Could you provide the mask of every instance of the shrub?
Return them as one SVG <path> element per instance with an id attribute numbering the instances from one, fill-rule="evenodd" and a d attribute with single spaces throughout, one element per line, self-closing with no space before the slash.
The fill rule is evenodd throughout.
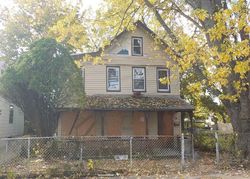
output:
<path id="1" fill-rule="evenodd" d="M 214 134 L 215 133 L 206 132 L 202 132 L 204 133 L 198 133 L 194 135 L 194 143 L 196 148 L 199 148 L 199 150 L 213 152 L 211 151 L 215 151 L 215 146 L 216 140 Z"/>

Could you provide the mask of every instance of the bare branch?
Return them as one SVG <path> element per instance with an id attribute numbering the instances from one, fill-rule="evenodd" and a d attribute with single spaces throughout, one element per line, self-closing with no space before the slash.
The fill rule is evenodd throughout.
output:
<path id="1" fill-rule="evenodd" d="M 174 7 L 172 9 L 179 13 L 188 20 L 191 21 L 194 25 L 200 29 L 204 28 L 196 21 L 188 15 L 183 12 L 174 2 L 172 2 Z"/>
<path id="2" fill-rule="evenodd" d="M 134 1 L 135 0 L 132 0 L 126 9 L 124 13 L 121 21 L 118 29 L 117 28 L 117 33 L 116 31 L 115 38 L 117 36 L 122 26 L 124 19 L 125 21 L 126 15 L 128 11 L 132 5 Z"/>
<path id="3" fill-rule="evenodd" d="M 157 19 L 164 29 L 168 34 L 170 38 L 175 42 L 173 43 L 178 43 L 178 39 L 172 31 L 165 22 L 157 10 L 154 6 L 154 5 L 149 2 L 149 0 L 144 0 L 144 1 L 148 8 L 152 9 Z"/>

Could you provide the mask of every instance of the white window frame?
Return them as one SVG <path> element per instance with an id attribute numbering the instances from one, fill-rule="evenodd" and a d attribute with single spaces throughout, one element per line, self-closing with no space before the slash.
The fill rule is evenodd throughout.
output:
<path id="1" fill-rule="evenodd" d="M 120 92 L 121 90 L 121 80 L 120 71 L 120 67 L 118 66 L 107 66 L 106 69 L 106 90 L 109 92 Z M 109 75 L 108 72 L 109 74 L 109 69 L 113 69 L 118 70 L 118 77 L 117 76 L 116 78 L 118 78 L 118 87 L 117 89 L 110 89 L 109 86 L 109 81 L 113 79 L 109 79 Z M 113 81 L 115 79 L 115 77 L 114 77 Z"/>
<path id="2" fill-rule="evenodd" d="M 161 67 L 156 69 L 157 81 L 157 91 L 160 92 L 164 92 L 169 93 L 170 91 L 170 70 L 167 68 L 163 68 Z M 166 71 L 167 77 L 168 79 L 169 77 L 169 84 L 168 84 L 166 89 L 160 89 L 160 83 L 159 72 L 162 71 Z"/>
<path id="3" fill-rule="evenodd" d="M 132 56 L 143 56 L 143 38 L 141 37 L 132 37 L 131 41 L 132 39 L 131 46 L 131 52 Z M 141 53 L 139 54 L 134 53 L 134 47 L 140 47 L 141 51 Z M 137 46 L 139 45 L 134 45 L 134 40 L 137 39 L 141 40 L 141 45 Z"/>
<path id="4" fill-rule="evenodd" d="M 144 67 L 132 67 L 132 86 L 133 92 L 146 92 L 146 68 Z M 143 69 L 143 73 L 144 79 L 143 78 L 144 82 L 144 88 L 142 89 L 135 89 L 135 79 L 136 81 L 135 74 L 135 70 L 138 69 Z"/>

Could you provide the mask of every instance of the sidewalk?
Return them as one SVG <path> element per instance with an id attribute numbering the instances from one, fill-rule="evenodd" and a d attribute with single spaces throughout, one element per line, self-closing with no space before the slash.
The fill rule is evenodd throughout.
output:
<path id="1" fill-rule="evenodd" d="M 163 175 L 155 176 L 126 176 L 116 177 L 112 177 L 112 179 L 249 179 L 250 177 L 250 176 L 231 176 L 223 174 L 210 174 L 212 175 L 195 176 L 187 176 L 183 175 L 173 176 L 167 176 Z M 107 178 L 105 177 L 97 177 L 100 178 Z"/>

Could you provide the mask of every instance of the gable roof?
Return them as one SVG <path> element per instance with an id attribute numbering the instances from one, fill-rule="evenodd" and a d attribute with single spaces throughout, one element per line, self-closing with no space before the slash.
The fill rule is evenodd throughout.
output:
<path id="1" fill-rule="evenodd" d="M 124 34 L 129 31 L 125 28 L 124 30 L 111 40 L 110 44 L 106 46 L 103 48 L 99 48 L 99 50 L 94 52 L 84 53 L 79 53 L 71 54 L 74 59 L 79 59 L 85 56 L 85 55 L 89 55 L 93 57 L 96 57 L 101 55 L 101 54 L 104 50 L 105 49 L 113 45 L 113 42 L 119 38 Z M 156 38 L 157 36 L 152 30 L 147 27 L 147 25 L 139 20 L 133 24 L 135 25 L 135 26 L 144 30 L 148 33 L 151 37 Z M 161 43 L 160 45 L 164 47 L 168 47 L 168 46 L 165 42 L 164 40 L 160 39 L 159 39 Z"/>

